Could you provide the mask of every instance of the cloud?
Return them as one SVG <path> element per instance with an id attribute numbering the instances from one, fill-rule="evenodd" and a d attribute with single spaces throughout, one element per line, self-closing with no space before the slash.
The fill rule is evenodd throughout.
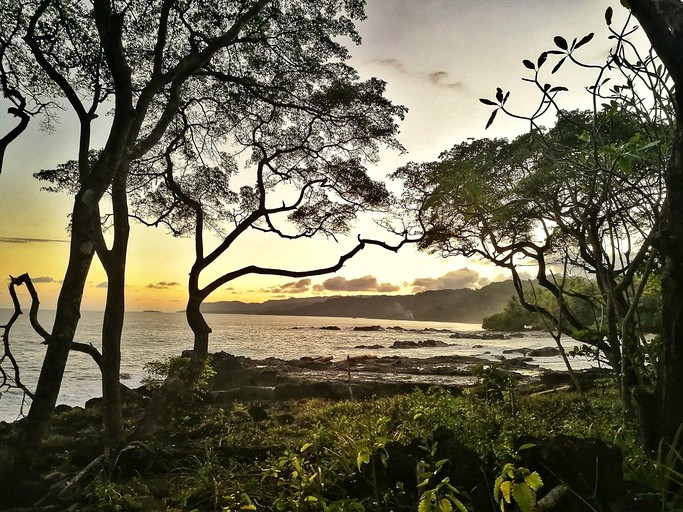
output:
<path id="1" fill-rule="evenodd" d="M 409 69 L 406 65 L 397 59 L 392 58 L 386 59 L 377 59 L 374 62 L 382 66 L 390 68 L 402 75 L 410 76 L 427 82 L 433 86 L 440 88 L 465 90 L 465 84 L 461 81 L 452 81 L 448 72 L 441 70 L 430 72 L 422 72 Z"/>
<path id="2" fill-rule="evenodd" d="M 282 294 L 288 294 L 286 293 L 294 294 L 303 293 L 309 291 L 311 283 L 311 279 L 307 278 L 297 281 L 289 282 L 282 285 L 260 290 L 265 293 Z"/>
<path id="3" fill-rule="evenodd" d="M 107 288 L 108 286 L 108 282 L 104 281 L 106 282 L 101 282 L 94 287 L 98 288 Z"/>
<path id="4" fill-rule="evenodd" d="M 14 243 L 18 244 L 33 243 L 69 243 L 69 240 L 51 239 L 35 238 L 13 237 L 0 237 L 0 243 Z"/>
<path id="5" fill-rule="evenodd" d="M 325 280 L 322 284 L 314 286 L 314 291 L 340 291 L 363 292 L 372 292 L 389 293 L 399 291 L 401 287 L 388 283 L 379 283 L 376 277 L 369 275 L 354 279 L 347 279 L 343 277 L 336 277 Z"/>
<path id="6" fill-rule="evenodd" d="M 166 289 L 178 286 L 181 284 L 178 282 L 171 282 L 161 281 L 156 283 L 151 283 L 147 285 L 146 284 L 146 288 L 153 289 Z"/>
<path id="7" fill-rule="evenodd" d="M 60 282 L 49 276 L 38 276 L 40 277 L 31 278 L 32 283 L 55 283 Z"/>
<path id="8" fill-rule="evenodd" d="M 417 278 L 411 284 L 414 293 L 417 293 L 429 290 L 450 289 L 473 288 L 478 288 L 487 284 L 491 281 L 487 278 L 482 276 L 477 272 L 468 268 L 464 268 L 458 270 L 449 272 L 438 278 Z"/>
<path id="9" fill-rule="evenodd" d="M 432 84 L 438 87 L 446 88 L 451 89 L 460 89 L 464 88 L 464 84 L 461 82 L 457 82 L 449 81 L 449 74 L 444 71 L 437 71 L 427 75 L 428 81 Z"/>

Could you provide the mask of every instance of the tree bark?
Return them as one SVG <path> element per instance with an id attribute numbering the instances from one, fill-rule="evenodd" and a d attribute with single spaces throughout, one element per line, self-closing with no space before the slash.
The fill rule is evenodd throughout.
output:
<path id="1" fill-rule="evenodd" d="M 659 356 L 654 404 L 651 408 L 649 430 L 650 434 L 646 447 L 654 454 L 661 441 L 672 446 L 678 430 L 683 423 L 683 221 L 683 95 L 683 4 L 678 0 L 630 0 L 630 9 L 640 23 L 654 48 L 666 67 L 674 83 L 676 92 L 674 98 L 676 126 L 671 158 L 665 173 L 666 197 L 662 213 L 662 226 L 657 244 L 662 260 L 662 317 L 661 350 Z M 681 452 L 683 443 L 679 442 L 679 446 L 673 447 Z"/>
<path id="2" fill-rule="evenodd" d="M 108 284 L 102 335 L 102 386 L 104 410 L 103 415 L 105 439 L 105 449 L 108 453 L 121 447 L 125 440 L 122 415 L 121 388 L 120 381 L 121 341 L 125 312 L 125 269 L 130 227 L 129 222 L 126 190 L 127 166 L 124 165 L 117 175 L 112 186 L 112 197 L 114 216 L 114 239 L 111 251 L 99 250 L 101 260 L 107 274 Z"/>
<path id="3" fill-rule="evenodd" d="M 662 257 L 662 330 L 655 396 L 656 400 L 655 414 L 656 418 L 655 438 L 651 439 L 649 449 L 655 451 L 661 438 L 670 445 L 673 441 L 677 431 L 683 424 L 683 220 L 683 125 L 683 118 L 679 108 L 677 112 L 677 125 L 673 153 L 666 178 L 667 196 L 663 213 L 663 224 L 660 249 Z M 678 92 L 683 88 L 683 83 L 676 84 Z M 683 92 L 679 92 L 677 96 L 683 96 Z"/>
<path id="4" fill-rule="evenodd" d="M 84 193 L 79 193 L 75 198 L 72 221 L 72 232 L 69 262 L 58 300 L 54 324 L 45 355 L 33 402 L 28 414 L 25 428 L 18 446 L 20 458 L 29 460 L 41 441 L 48 425 L 59 394 L 64 371 L 71 346 L 80 317 L 80 308 L 85 285 L 94 254 L 93 232 L 95 228 L 99 229 L 99 218 L 95 219 L 93 206 L 83 199 Z"/>
<path id="5" fill-rule="evenodd" d="M 186 309 L 186 317 L 189 325 L 194 334 L 193 357 L 194 361 L 205 361 L 208 356 L 208 351 L 209 335 L 212 331 L 200 310 L 204 298 L 195 293 L 190 295 Z"/>

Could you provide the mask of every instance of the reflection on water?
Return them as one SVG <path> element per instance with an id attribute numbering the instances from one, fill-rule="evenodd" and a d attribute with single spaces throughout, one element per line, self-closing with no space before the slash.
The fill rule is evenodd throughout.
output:
<path id="1" fill-rule="evenodd" d="M 509 340 L 451 339 L 449 331 L 478 331 L 481 326 L 474 324 L 344 318 L 210 314 L 207 319 L 213 330 L 210 340 L 210 351 L 225 351 L 236 355 L 257 358 L 276 357 L 284 359 L 297 359 L 303 356 L 331 356 L 336 359 L 363 354 L 410 356 L 419 358 L 443 355 L 459 355 L 480 356 L 495 360 L 505 349 L 526 347 L 535 348 L 554 346 L 553 338 L 538 335 Z M 143 366 L 145 362 L 179 354 L 184 350 L 192 348 L 192 334 L 182 313 L 150 313 L 135 312 L 127 314 L 123 336 L 121 373 L 127 377 L 123 382 L 130 387 L 136 387 L 144 375 Z M 70 357 L 58 403 L 81 406 L 89 398 L 101 395 L 100 380 L 97 368 L 89 356 L 75 352 Z M 32 389 L 37 380 L 45 348 L 40 339 L 30 330 L 27 315 L 23 315 L 11 330 L 11 348 L 21 367 L 23 381 Z M 76 336 L 77 341 L 100 346 L 102 312 L 83 312 Z M 427 339 L 439 340 L 449 344 L 445 347 L 406 349 L 357 349 L 357 345 L 382 345 L 387 348 L 395 341 L 417 341 Z M 7 393 L 0 398 L 0 420 L 10 421 L 16 419 L 20 398 L 18 393 Z M 559 357 L 534 359 L 546 368 L 564 369 Z M 53 320 L 53 312 L 41 312 L 41 321 L 48 330 Z M 353 327 L 382 326 L 382 331 L 354 331 Z M 0 310 L 0 324 L 5 322 L 12 313 L 7 310 Z M 578 368 L 587 366 L 584 361 L 576 361 Z M 320 329 L 335 325 L 339 330 Z M 403 329 L 388 329 L 397 326 Z"/>

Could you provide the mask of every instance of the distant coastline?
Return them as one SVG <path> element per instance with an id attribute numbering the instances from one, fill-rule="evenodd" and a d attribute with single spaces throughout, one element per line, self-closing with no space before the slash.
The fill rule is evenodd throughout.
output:
<path id="1" fill-rule="evenodd" d="M 484 317 L 502 311 L 510 297 L 515 295 L 514 284 L 509 281 L 492 283 L 477 290 L 468 289 L 427 291 L 411 295 L 349 296 L 293 298 L 278 300 L 272 300 L 261 303 L 247 303 L 239 301 L 225 301 L 206 303 L 201 307 L 204 314 L 235 314 L 336 317 L 399 320 L 480 323 Z"/>

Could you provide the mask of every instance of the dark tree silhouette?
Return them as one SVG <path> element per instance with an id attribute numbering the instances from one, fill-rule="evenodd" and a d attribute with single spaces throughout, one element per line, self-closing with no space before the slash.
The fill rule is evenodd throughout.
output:
<path id="1" fill-rule="evenodd" d="M 366 139 L 374 144 L 394 144 L 395 120 L 404 110 L 380 99 L 385 85 L 376 79 L 361 83 L 353 69 L 343 63 L 349 54 L 340 41 L 345 37 L 356 43 L 360 42 L 353 23 L 363 17 L 363 2 L 355 0 L 313 0 L 286 2 L 275 0 L 223 0 L 216 2 L 161 0 L 67 2 L 37 0 L 20 3 L 4 0 L 0 5 L 0 18 L 16 20 L 0 27 L 4 47 L 2 74 L 17 90 L 30 92 L 47 116 L 54 115 L 58 107 L 68 107 L 79 121 L 78 182 L 71 217 L 71 243 L 69 259 L 41 374 L 19 448 L 24 456 L 42 439 L 57 397 L 78 321 L 81 299 L 93 256 L 97 253 L 109 277 L 102 343 L 102 367 L 106 438 L 111 448 L 123 442 L 119 379 L 121 331 L 124 313 L 125 270 L 129 228 L 128 189 L 131 168 L 135 162 L 165 150 L 181 112 L 189 112 L 192 126 L 202 126 L 211 147 L 240 141 L 243 113 L 275 105 L 287 112 L 305 111 L 320 91 L 355 89 L 378 106 L 375 119 L 365 118 Z M 107 191 L 111 192 L 112 239 L 109 245 L 102 231 L 100 202 Z M 99 118 L 109 126 L 105 144 L 100 149 L 93 146 L 92 125 Z M 331 97 L 322 93 L 321 101 Z"/>

